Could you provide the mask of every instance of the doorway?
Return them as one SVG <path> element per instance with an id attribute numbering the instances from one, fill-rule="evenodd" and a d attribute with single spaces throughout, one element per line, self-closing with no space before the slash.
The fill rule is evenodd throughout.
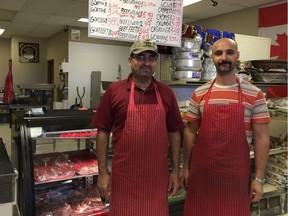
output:
<path id="1" fill-rule="evenodd" d="M 47 63 L 47 83 L 52 84 L 54 84 L 54 59 L 50 59 L 52 60 L 48 60 Z M 52 94 L 52 100 L 53 102 L 54 98 L 57 98 L 57 93 L 54 87 Z"/>
<path id="2" fill-rule="evenodd" d="M 52 84 L 54 84 L 54 59 L 50 59 L 52 60 L 48 60 L 47 63 L 47 83 Z"/>

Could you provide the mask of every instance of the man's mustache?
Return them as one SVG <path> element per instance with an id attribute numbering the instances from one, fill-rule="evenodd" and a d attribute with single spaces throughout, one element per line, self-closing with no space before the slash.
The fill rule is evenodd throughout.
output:
<path id="1" fill-rule="evenodd" d="M 223 62 L 219 62 L 218 65 L 220 66 L 224 64 L 229 64 L 229 65 L 233 64 L 229 61 L 221 61 Z"/>
<path id="2" fill-rule="evenodd" d="M 153 69 L 149 66 L 141 66 L 140 69 L 148 69 L 152 70 Z"/>

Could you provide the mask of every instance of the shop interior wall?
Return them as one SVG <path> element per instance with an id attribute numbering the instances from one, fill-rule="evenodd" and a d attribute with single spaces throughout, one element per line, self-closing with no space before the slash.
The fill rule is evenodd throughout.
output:
<path id="1" fill-rule="evenodd" d="M 90 93 L 91 85 L 90 81 L 92 71 L 101 71 L 101 81 L 117 81 L 119 63 L 121 66 L 122 72 L 121 79 L 126 79 L 130 71 L 128 64 L 128 59 L 130 48 L 133 42 L 110 40 L 105 39 L 88 37 L 88 29 L 82 28 L 70 27 L 69 32 L 73 29 L 81 30 L 79 40 L 72 40 L 69 38 L 69 51 L 68 62 L 69 66 L 68 77 L 68 106 L 75 104 L 75 98 L 79 98 L 77 95 L 76 88 L 79 87 L 80 95 L 83 91 L 83 87 L 85 86 L 85 94 L 83 100 L 84 107 L 90 107 L 90 103 L 91 91 Z M 101 85 L 101 93 L 105 93 Z M 159 63 L 157 66 L 157 73 L 159 70 Z M 157 77 L 158 74 L 154 75 Z"/>
<path id="2" fill-rule="evenodd" d="M 47 79 L 47 44 L 46 39 L 35 38 L 23 37 L 12 37 L 11 47 L 11 51 L 13 70 L 13 77 L 14 91 L 17 93 L 21 92 L 17 86 L 18 84 L 29 83 L 45 83 Z M 39 45 L 39 63 L 21 63 L 19 60 L 19 42 L 36 43 L 40 44 Z"/>
<path id="3" fill-rule="evenodd" d="M 101 81 L 117 81 L 118 73 L 118 66 L 120 63 L 122 70 L 122 79 L 127 78 L 131 68 L 128 67 L 128 58 L 130 47 L 125 46 L 121 46 L 100 44 L 95 44 L 74 42 L 70 41 L 69 44 L 69 69 L 68 73 L 69 75 L 68 84 L 69 88 L 68 93 L 68 100 L 69 106 L 73 105 L 75 101 L 75 98 L 79 99 L 77 95 L 76 88 L 79 87 L 80 96 L 83 92 L 83 87 L 85 87 L 85 94 L 83 100 L 83 107 L 90 107 L 91 71 L 101 71 Z"/>
<path id="4" fill-rule="evenodd" d="M 0 39 L 0 89 L 2 89 L 4 88 L 5 78 L 9 69 L 9 59 L 11 59 L 11 53 L 10 49 L 11 45 L 11 40 L 9 39 Z"/>
<path id="5" fill-rule="evenodd" d="M 254 36 L 258 36 L 258 7 L 252 7 L 247 9 L 221 15 L 213 17 L 214 18 L 205 19 L 203 20 L 190 23 L 190 25 L 196 25 L 201 26 L 206 28 L 210 28 L 223 31 L 231 32 L 239 34 L 249 35 Z M 219 8 L 221 3 L 220 2 L 218 6 Z"/>
<path id="6" fill-rule="evenodd" d="M 68 48 L 69 32 L 70 31 L 66 30 L 60 32 L 47 40 L 47 60 L 54 60 L 54 84 L 58 85 L 60 84 L 59 69 L 60 63 L 64 61 L 68 61 Z M 60 100 L 58 98 L 59 92 L 57 86 L 54 90 L 54 100 L 56 101 Z"/>

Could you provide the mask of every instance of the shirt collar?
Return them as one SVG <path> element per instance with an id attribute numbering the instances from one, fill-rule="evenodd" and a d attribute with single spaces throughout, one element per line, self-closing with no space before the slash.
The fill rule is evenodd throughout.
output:
<path id="1" fill-rule="evenodd" d="M 130 73 L 127 79 L 127 88 L 130 92 L 131 87 L 132 75 L 132 73 Z M 147 91 L 155 88 L 155 87 L 153 83 L 154 82 L 155 84 L 156 80 L 154 76 L 152 76 L 152 80 L 149 86 L 145 91 Z M 142 89 L 138 88 L 136 86 L 134 87 L 143 91 Z"/>

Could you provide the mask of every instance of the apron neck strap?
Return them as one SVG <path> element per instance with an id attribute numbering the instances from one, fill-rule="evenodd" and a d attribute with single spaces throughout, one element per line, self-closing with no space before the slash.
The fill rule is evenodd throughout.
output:
<path id="1" fill-rule="evenodd" d="M 239 100 L 238 102 L 240 106 L 242 103 L 242 92 L 240 84 L 240 82 L 239 78 L 236 77 L 236 79 L 238 86 L 238 95 Z M 209 88 L 207 93 L 207 97 L 205 101 L 205 105 L 207 105 L 209 100 L 212 89 L 213 86 L 216 80 L 216 77 L 212 82 Z"/>
<path id="2" fill-rule="evenodd" d="M 135 85 L 133 79 L 131 81 L 130 89 L 131 87 L 129 102 L 129 104 L 134 104 L 134 99 Z M 161 97 L 159 92 L 158 87 L 152 79 L 152 82 L 154 86 L 156 94 L 158 104 L 162 104 L 162 102 Z"/>

